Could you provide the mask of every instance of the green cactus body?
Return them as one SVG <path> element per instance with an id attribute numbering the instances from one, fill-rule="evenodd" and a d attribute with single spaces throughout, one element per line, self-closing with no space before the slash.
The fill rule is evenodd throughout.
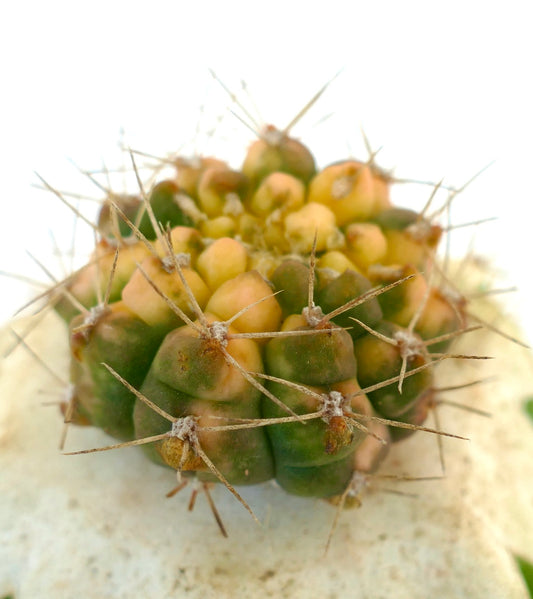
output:
<path id="1" fill-rule="evenodd" d="M 95 426 L 99 426 L 109 434 L 120 439 L 129 440 L 134 437 L 132 416 L 135 396 L 106 369 L 101 366 L 103 362 L 118 372 L 132 385 L 136 387 L 141 385 L 148 371 L 149 365 L 163 337 L 155 328 L 148 326 L 128 309 L 123 302 L 114 302 L 96 319 L 96 323 L 93 327 L 76 332 L 76 326 L 83 326 L 83 319 L 80 315 L 72 320 L 71 346 L 73 355 L 72 368 L 72 376 L 76 384 L 76 395 L 80 410 Z M 86 382 L 78 385 L 77 380 Z"/>
<path id="2" fill-rule="evenodd" d="M 388 178 L 372 165 L 350 160 L 317 170 L 313 156 L 302 143 L 271 127 L 251 146 L 240 170 L 232 170 L 220 159 L 176 160 L 176 177 L 156 184 L 145 201 L 136 196 L 113 197 L 103 205 L 99 220 L 101 236 L 91 264 L 68 279 L 53 299 L 57 310 L 70 323 L 73 360 L 71 376 L 76 402 L 73 421 L 87 420 L 117 438 L 142 443 L 150 460 L 206 482 L 220 480 L 228 485 L 254 484 L 275 478 L 288 493 L 332 499 L 345 493 L 356 473 L 375 471 L 392 443 L 413 432 L 374 417 L 398 421 L 399 425 L 421 426 L 432 404 L 433 371 L 425 342 L 436 339 L 434 351 L 442 350 L 448 342 L 437 338 L 463 328 L 462 310 L 421 274 L 433 257 L 442 230 L 415 213 L 390 205 Z M 119 247 L 116 265 L 112 268 L 115 247 Z"/>
<path id="3" fill-rule="evenodd" d="M 354 342 L 354 352 L 359 368 L 359 381 L 363 387 L 370 387 L 392 378 L 400 371 L 402 362 L 402 354 L 401 347 L 378 338 L 369 333 Z M 396 418 L 413 406 L 418 396 L 432 385 L 432 373 L 427 369 L 406 379 L 400 392 L 397 384 L 391 384 L 371 392 L 369 396 L 375 409 L 383 416 L 389 418 Z M 382 320 L 377 332 L 387 335 L 389 339 L 394 340 L 397 335 L 402 333 L 402 328 Z M 407 358 L 407 371 L 422 367 L 428 360 L 423 351 L 419 353 L 414 353 Z"/>
<path id="4" fill-rule="evenodd" d="M 149 201 L 153 211 L 158 214 L 158 221 L 164 226 L 176 227 L 181 225 L 188 226 L 193 225 L 193 220 L 181 208 L 176 200 L 176 196 L 181 192 L 176 182 L 167 180 L 161 182 L 154 186 L 150 194 Z M 148 238 L 151 239 L 157 237 L 148 214 L 145 210 L 138 227 L 140 232 Z M 138 210 L 143 208 L 142 203 Z"/>
<path id="5" fill-rule="evenodd" d="M 360 297 L 369 292 L 372 286 L 364 276 L 352 270 L 348 269 L 338 276 L 329 281 L 317 294 L 317 302 L 324 312 L 330 312 L 351 301 L 355 298 Z M 358 320 L 371 327 L 379 323 L 384 317 L 377 298 L 371 298 L 360 305 L 352 307 L 338 316 L 334 317 L 332 321 L 339 326 L 347 329 L 354 340 L 366 330 L 353 319 Z"/>

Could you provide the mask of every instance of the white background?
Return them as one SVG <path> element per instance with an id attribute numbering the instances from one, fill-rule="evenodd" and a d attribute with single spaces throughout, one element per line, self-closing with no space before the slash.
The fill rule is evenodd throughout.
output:
<path id="1" fill-rule="evenodd" d="M 86 169 L 117 168 L 129 161 L 119 152 L 120 135 L 132 147 L 160 155 L 183 148 L 184 153 L 225 151 L 237 167 L 253 134 L 228 112 L 231 99 L 209 74 L 209 67 L 253 110 L 253 105 L 239 83 L 244 80 L 264 120 L 283 128 L 325 82 L 343 69 L 318 102 L 292 132 L 313 147 L 320 165 L 352 154 L 365 159 L 361 126 L 379 152 L 379 163 L 401 177 L 415 177 L 459 186 L 492 160 L 496 162 L 471 185 L 454 205 L 454 223 L 495 216 L 500 220 L 476 228 L 476 251 L 490 257 L 496 271 L 503 271 L 521 290 L 505 300 L 517 312 L 533 341 L 531 265 L 531 238 L 533 99 L 531 80 L 533 49 L 529 2 L 378 2 L 221 2 L 100 2 L 9 2 L 0 9 L 0 157 L 2 222 L 0 232 L 0 269 L 48 280 L 24 252 L 28 249 L 59 275 L 60 267 L 48 229 L 52 229 L 63 250 L 69 248 L 74 216 L 50 194 L 31 187 L 38 182 L 35 170 L 57 189 L 83 192 L 100 199 L 103 195 L 78 172 L 69 159 Z M 22 283 L 2 277 L 0 322 L 6 320 L 31 293 Z M 430 188 L 401 186 L 398 202 L 411 201 L 421 208 Z M 91 232 L 84 224 L 77 224 L 78 247 L 91 242 Z M 452 250 L 457 254 L 467 246 L 465 235 L 452 236 Z M 122 189 L 122 175 L 112 179 L 114 191 Z M 95 204 L 84 202 L 82 210 L 94 215 Z"/>

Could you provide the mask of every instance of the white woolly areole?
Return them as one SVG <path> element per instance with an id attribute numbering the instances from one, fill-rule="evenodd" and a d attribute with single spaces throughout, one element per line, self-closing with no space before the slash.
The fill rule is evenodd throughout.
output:
<path id="1" fill-rule="evenodd" d="M 63 401 L 68 404 L 72 401 L 75 395 L 75 385 L 72 383 L 68 383 L 63 391 Z"/>
<path id="2" fill-rule="evenodd" d="M 201 169 L 203 164 L 202 162 L 202 158 L 199 156 L 194 156 L 185 158 L 184 157 L 180 157 L 180 161 L 184 164 L 194 169 Z"/>
<path id="3" fill-rule="evenodd" d="M 263 130 L 261 134 L 261 138 L 269 145 L 273 146 L 277 146 L 281 143 L 285 136 L 283 132 L 273 127 L 268 127 Z"/>
<path id="4" fill-rule="evenodd" d="M 352 191 L 353 187 L 353 178 L 349 176 L 341 176 L 334 181 L 331 186 L 331 194 L 334 199 L 338 200 L 342 199 L 348 195 Z"/>
<path id="5" fill-rule="evenodd" d="M 450 286 L 446 286 L 439 290 L 442 295 L 453 304 L 457 305 L 463 303 L 464 299 L 463 295 Z"/>
<path id="6" fill-rule="evenodd" d="M 323 402 L 322 411 L 324 415 L 322 419 L 327 422 L 330 419 L 334 417 L 344 417 L 344 410 L 348 400 L 343 394 L 337 391 L 332 391 L 327 394 L 322 394 Z"/>
<path id="7" fill-rule="evenodd" d="M 392 266 L 379 264 L 372 264 L 368 269 L 368 273 L 377 276 L 381 277 L 387 280 L 391 280 L 392 279 L 397 280 L 403 277 L 403 269 L 396 266 Z"/>
<path id="8" fill-rule="evenodd" d="M 189 268 L 191 264 L 191 254 L 182 252 L 180 253 L 175 253 L 174 257 L 166 256 L 162 258 L 162 265 L 166 272 L 170 273 L 174 271 L 176 262 L 181 267 Z"/>
<path id="9" fill-rule="evenodd" d="M 327 277 L 332 279 L 335 278 L 339 277 L 341 273 L 337 270 L 334 269 L 330 267 L 323 267 L 319 269 L 316 270 L 320 270 L 320 272 L 324 273 Z"/>
<path id="10" fill-rule="evenodd" d="M 215 340 L 225 347 L 228 343 L 227 337 L 228 331 L 228 325 L 224 322 L 217 321 L 209 325 L 209 337 Z"/>
<path id="11" fill-rule="evenodd" d="M 266 224 L 267 226 L 272 223 L 279 223 L 282 221 L 283 215 L 282 210 L 278 208 L 274 210 L 267 216 L 266 220 Z"/>
<path id="12" fill-rule="evenodd" d="M 195 418 L 191 416 L 180 418 L 173 422 L 169 436 L 177 438 L 183 441 L 187 441 L 194 446 L 198 442 L 197 433 L 197 424 Z"/>
<path id="13" fill-rule="evenodd" d="M 358 471 L 355 471 L 350 482 L 348 496 L 352 497 L 356 497 L 360 495 L 365 489 L 368 485 L 368 481 L 366 475 Z"/>
<path id="14" fill-rule="evenodd" d="M 174 196 L 174 201 L 182 211 L 183 213 L 191 218 L 195 224 L 207 219 L 207 215 L 201 211 L 195 203 L 194 200 L 185 194 L 179 193 Z"/>
<path id="15" fill-rule="evenodd" d="M 336 250 L 345 247 L 346 243 L 344 234 L 340 230 L 336 228 L 328 237 L 326 241 L 326 248 L 329 250 Z"/>
<path id="16" fill-rule="evenodd" d="M 308 324 L 313 327 L 319 324 L 323 318 L 324 314 L 320 306 L 313 305 L 312 307 L 303 307 L 302 314 L 305 318 Z"/>
<path id="17" fill-rule="evenodd" d="M 223 209 L 223 214 L 233 216 L 238 216 L 243 213 L 244 209 L 241 200 L 237 193 L 233 192 L 230 192 L 225 195 L 225 203 Z"/>
<path id="18" fill-rule="evenodd" d="M 89 326 L 95 326 L 101 317 L 108 311 L 108 307 L 102 303 L 90 308 L 88 313 L 84 319 L 83 324 Z"/>
<path id="19" fill-rule="evenodd" d="M 420 219 L 410 225 L 406 228 L 406 232 L 416 241 L 425 241 L 430 235 L 432 226 L 430 222 L 424 219 Z"/>
<path id="20" fill-rule="evenodd" d="M 399 330 L 394 333 L 393 338 L 397 341 L 403 357 L 409 358 L 415 356 L 424 354 L 424 346 L 418 337 L 406 330 Z"/>

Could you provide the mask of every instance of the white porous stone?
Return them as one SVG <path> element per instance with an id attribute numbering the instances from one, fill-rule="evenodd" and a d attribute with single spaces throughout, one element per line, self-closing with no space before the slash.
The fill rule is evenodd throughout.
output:
<path id="1" fill-rule="evenodd" d="M 444 438 L 446 476 L 441 480 L 408 483 L 372 479 L 361 508 L 342 512 L 327 555 L 324 551 L 336 509 L 325 502 L 290 496 L 272 484 L 238 489 L 264 525 L 259 528 L 232 495 L 220 485 L 212 493 L 229 534 L 228 540 L 221 535 L 201 493 L 194 512 L 187 512 L 188 488 L 169 500 L 164 496 L 175 484 L 174 472 L 150 463 L 137 447 L 85 455 L 65 456 L 57 449 L 63 425 L 58 409 L 44 404 L 62 397 L 62 386 L 21 346 L 0 364 L 0 597 L 11 594 L 17 599 L 69 599 L 172 598 L 211 599 L 256 598 L 425 599 L 429 597 L 476 599 L 527 599 L 528 595 L 511 553 L 533 559 L 533 428 L 521 409 L 521 399 L 533 390 L 531 355 L 525 350 L 494 335 L 482 332 L 465 336 L 458 351 L 474 351 L 497 356 L 492 362 L 464 361 L 439 365 L 439 384 L 450 385 L 497 373 L 499 380 L 449 394 L 449 398 L 493 413 L 490 419 L 442 405 L 439 416 L 444 430 L 471 438 L 470 442 Z M 395 446 L 382 472 L 419 476 L 441 475 L 436 438 L 429 434 L 419 433 Z M 68 364 L 65 326 L 51 314 L 26 340 L 59 376 L 67 378 Z M 70 427 L 65 451 L 108 445 L 112 440 L 96 429 Z M 7 329 L 0 339 L 3 351 L 16 340 Z M 410 494 L 388 494 L 387 489 Z"/>

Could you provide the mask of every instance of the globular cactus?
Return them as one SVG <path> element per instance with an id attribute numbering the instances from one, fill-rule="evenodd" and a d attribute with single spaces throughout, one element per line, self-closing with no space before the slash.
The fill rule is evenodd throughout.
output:
<path id="1" fill-rule="evenodd" d="M 102 205 L 97 224 L 98 239 L 91 260 L 50 294 L 50 302 L 69 325 L 71 353 L 71 397 L 63 406 L 66 422 L 98 426 L 121 442 L 110 447 L 141 445 L 150 459 L 177 471 L 180 490 L 191 477 L 207 483 L 221 481 L 249 508 L 234 487 L 274 480 L 289 493 L 326 499 L 340 505 L 358 502 L 361 478 L 373 474 L 394 443 L 421 429 L 438 434 L 447 434 L 423 427 L 427 414 L 437 402 L 433 367 L 444 358 L 473 358 L 446 353 L 454 337 L 468 330 L 466 306 L 461 296 L 449 292 L 434 257 L 444 230 L 428 216 L 428 206 L 421 214 L 392 205 L 389 194 L 393 179 L 373 163 L 345 160 L 319 169 L 309 148 L 285 132 L 268 126 L 249 148 L 239 171 L 216 158 L 176 159 L 174 175 L 135 195 L 110 194 Z"/>

